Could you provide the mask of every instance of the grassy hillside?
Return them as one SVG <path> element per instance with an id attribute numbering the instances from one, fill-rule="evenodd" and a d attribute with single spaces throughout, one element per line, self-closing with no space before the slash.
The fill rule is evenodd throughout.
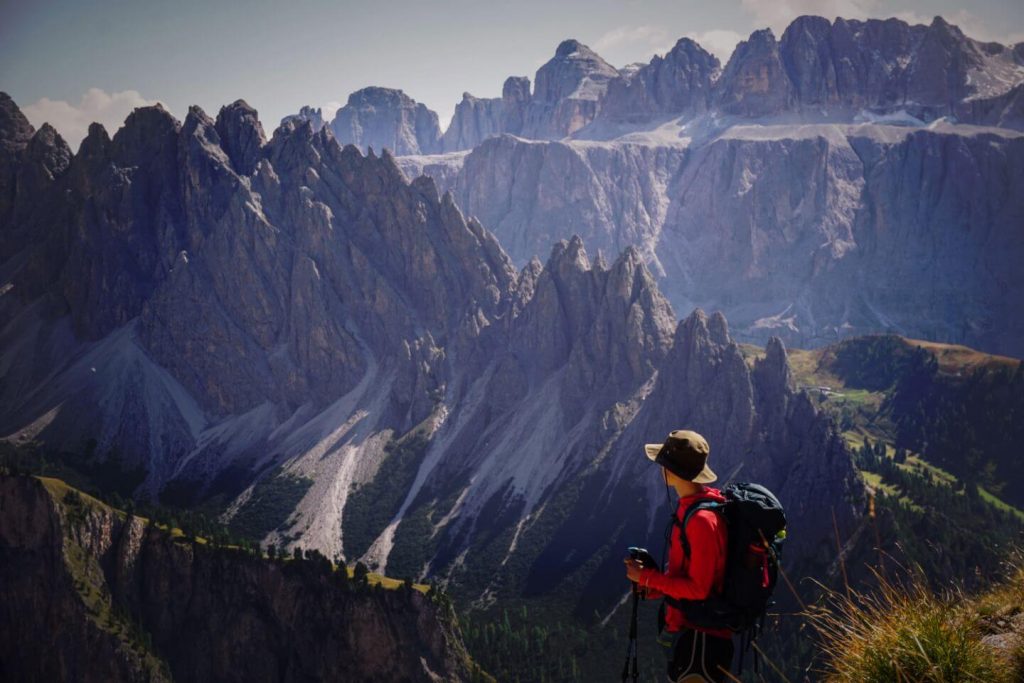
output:
<path id="1" fill-rule="evenodd" d="M 233 527 L 224 526 L 199 513 L 152 505 L 137 505 L 132 501 L 125 501 L 116 493 L 107 494 L 94 489 L 92 495 L 59 478 L 40 475 L 41 462 L 31 454 L 0 441 L 0 474 L 26 474 L 36 476 L 56 502 L 74 519 L 90 509 L 109 512 L 123 519 L 131 515 L 161 530 L 180 542 L 215 546 L 280 562 L 303 561 L 319 562 L 332 571 L 346 570 L 349 578 L 372 587 L 377 586 L 386 589 L 397 589 L 408 583 L 411 588 L 425 594 L 433 589 L 427 584 L 413 583 L 367 571 L 361 564 L 346 567 L 343 563 L 332 561 L 316 551 L 297 549 L 288 555 L 272 546 L 262 547 L 248 535 L 233 535 Z"/>
<path id="2" fill-rule="evenodd" d="M 966 347 L 909 340 L 891 334 L 850 339 L 820 350 L 790 350 L 790 364 L 796 384 L 807 390 L 818 405 L 833 414 L 853 452 L 878 514 L 853 561 L 877 567 L 879 557 L 891 556 L 890 562 L 923 567 L 935 587 L 954 583 L 970 588 L 982 588 L 997 574 L 1005 557 L 1024 540 L 1024 466 L 1017 454 L 1024 435 L 1024 377 L 1019 360 L 984 354 Z M 747 353 L 753 358 L 758 352 L 752 347 Z"/>
<path id="3" fill-rule="evenodd" d="M 798 385 L 808 390 L 819 405 L 833 413 L 850 442 L 858 448 L 865 440 L 880 441 L 895 452 L 905 452 L 913 463 L 916 459 L 961 480 L 982 487 L 994 503 L 997 498 L 1015 507 L 1024 506 L 1024 462 L 1018 455 L 1024 435 L 1024 371 L 1019 360 L 984 354 L 962 346 L 932 343 L 885 335 L 851 339 L 820 350 L 790 350 L 791 369 Z"/>

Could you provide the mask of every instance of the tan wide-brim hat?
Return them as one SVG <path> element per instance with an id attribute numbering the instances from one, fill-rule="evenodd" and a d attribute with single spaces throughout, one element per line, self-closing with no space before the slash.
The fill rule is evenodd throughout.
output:
<path id="1" fill-rule="evenodd" d="M 707 464 L 710 449 L 705 439 L 698 433 L 688 430 L 674 430 L 668 436 L 665 442 L 660 444 L 645 444 L 644 449 L 647 458 L 683 479 L 700 484 L 708 484 L 717 481 L 717 476 Z"/>

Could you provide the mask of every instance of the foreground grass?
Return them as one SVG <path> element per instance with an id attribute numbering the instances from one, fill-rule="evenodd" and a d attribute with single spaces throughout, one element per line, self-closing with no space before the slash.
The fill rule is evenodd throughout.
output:
<path id="1" fill-rule="evenodd" d="M 956 590 L 939 595 L 926 588 L 922 579 L 899 585 L 880 577 L 880 588 L 872 594 L 843 595 L 832 593 L 825 604 L 809 611 L 808 618 L 819 636 L 820 650 L 826 658 L 822 672 L 824 680 L 831 682 L 888 683 L 949 683 L 965 681 L 1000 683 L 1024 680 L 1024 570 L 1017 570 L 1009 580 L 981 596 L 969 599 Z"/>

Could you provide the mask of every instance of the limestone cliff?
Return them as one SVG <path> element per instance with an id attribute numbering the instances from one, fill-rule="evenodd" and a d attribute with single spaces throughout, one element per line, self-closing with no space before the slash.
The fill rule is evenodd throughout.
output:
<path id="1" fill-rule="evenodd" d="M 763 344 L 774 334 L 796 347 L 818 346 L 850 334 L 895 331 L 914 337 L 969 344 L 988 351 L 1020 356 L 1024 284 L 1014 263 L 1024 257 L 1019 227 L 1024 219 L 1024 200 L 1012 190 L 1024 160 L 1024 137 L 1013 131 L 946 124 L 920 129 L 887 125 L 803 124 L 771 127 L 738 125 L 700 139 L 535 142 L 506 136 L 487 140 L 463 158 L 457 174 L 450 165 L 438 177 L 465 210 L 490 228 L 518 266 L 547 250 L 546 243 L 580 233 L 590 247 L 614 253 L 635 244 L 659 279 L 659 286 L 679 312 L 698 307 L 725 312 L 738 338 Z"/>

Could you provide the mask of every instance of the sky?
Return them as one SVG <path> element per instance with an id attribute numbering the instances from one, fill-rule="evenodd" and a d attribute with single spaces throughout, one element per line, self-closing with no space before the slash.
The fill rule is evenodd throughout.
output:
<path id="1" fill-rule="evenodd" d="M 214 117 L 221 106 L 241 97 L 257 109 L 268 135 L 286 115 L 305 105 L 324 107 L 329 116 L 355 90 L 370 85 L 398 88 L 438 112 L 443 130 L 465 90 L 479 97 L 499 97 L 503 80 L 512 74 L 532 77 L 564 38 L 575 38 L 590 46 L 617 68 L 668 51 L 679 37 L 691 36 L 725 63 L 735 44 L 758 28 L 771 27 L 778 37 L 793 18 L 803 14 L 852 18 L 895 16 L 916 23 L 928 23 L 937 14 L 958 25 L 971 37 L 1008 43 L 1024 42 L 1024 0 L 802 0 L 515 0 L 383 0 L 205 1 L 95 0 L 91 2 L 0 0 L 0 89 L 11 95 L 35 127 L 48 120 L 76 150 L 91 121 L 101 121 L 112 134 L 134 107 L 160 102 L 181 120 L 194 103 Z"/>

